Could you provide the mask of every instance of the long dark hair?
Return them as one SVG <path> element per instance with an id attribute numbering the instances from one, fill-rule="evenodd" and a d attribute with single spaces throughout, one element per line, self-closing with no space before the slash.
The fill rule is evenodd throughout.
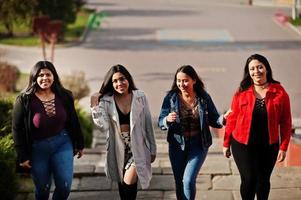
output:
<path id="1" fill-rule="evenodd" d="M 39 74 L 42 69 L 47 69 L 51 71 L 53 75 L 54 79 L 54 80 L 51 86 L 51 89 L 55 94 L 62 95 L 62 91 L 63 92 L 66 90 L 62 85 L 60 81 L 60 79 L 56 70 L 54 66 L 51 62 L 47 61 L 38 61 L 33 67 L 31 71 L 29 76 L 29 80 L 27 88 L 25 90 L 26 93 L 31 94 L 35 93 L 40 87 L 39 86 L 37 83 L 37 78 Z"/>
<path id="2" fill-rule="evenodd" d="M 114 91 L 112 80 L 112 76 L 116 73 L 119 72 L 123 74 L 129 83 L 129 92 L 131 92 L 133 90 L 137 90 L 132 77 L 128 70 L 123 66 L 119 64 L 116 65 L 111 67 L 110 69 L 105 76 L 104 79 L 103 83 L 99 92 L 102 95 L 99 97 L 103 97 L 106 94 L 113 95 Z"/>
<path id="3" fill-rule="evenodd" d="M 197 96 L 202 97 L 205 90 L 204 84 L 201 79 L 198 75 L 194 69 L 191 65 L 184 65 L 177 69 L 177 70 L 174 76 L 174 80 L 170 91 L 168 92 L 180 92 L 179 88 L 177 86 L 177 74 L 180 72 L 184 73 L 190 77 L 194 80 L 196 81 L 193 87 L 194 91 L 196 92 Z"/>
<path id="4" fill-rule="evenodd" d="M 242 81 L 240 83 L 239 91 L 241 92 L 248 89 L 253 83 L 253 81 L 249 73 L 249 63 L 253 60 L 257 60 L 262 63 L 265 67 L 267 71 L 266 76 L 267 74 L 267 82 L 270 83 L 281 83 L 273 79 L 271 66 L 270 65 L 268 61 L 264 56 L 257 54 L 252 54 L 247 60 L 244 68 L 244 72 Z"/>

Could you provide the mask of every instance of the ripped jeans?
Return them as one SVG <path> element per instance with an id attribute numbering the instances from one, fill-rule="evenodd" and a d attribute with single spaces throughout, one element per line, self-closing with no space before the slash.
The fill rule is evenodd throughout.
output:
<path id="1" fill-rule="evenodd" d="M 55 189 L 53 195 L 53 200 L 64 200 L 68 198 L 71 188 L 72 181 L 73 177 L 73 150 L 72 143 L 67 132 L 64 130 L 57 135 L 41 140 L 34 142 L 32 148 L 32 168 L 31 173 L 33 181 L 35 185 L 35 200 L 48 200 L 49 197 L 52 178 L 53 177 L 55 184 Z"/>

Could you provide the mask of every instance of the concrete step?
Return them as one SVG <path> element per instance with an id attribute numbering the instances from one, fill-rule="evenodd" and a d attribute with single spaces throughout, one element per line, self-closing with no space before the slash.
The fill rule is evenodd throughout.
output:
<path id="1" fill-rule="evenodd" d="M 236 167 L 233 160 L 224 158 L 220 155 L 213 154 L 209 154 L 203 166 L 197 179 L 197 199 L 215 199 L 236 200 L 240 199 L 239 192 L 240 178 Z M 72 186 L 72 192 L 69 199 L 78 199 L 91 198 L 88 200 L 95 199 L 110 199 L 114 200 L 118 199 L 118 189 L 117 184 L 107 179 L 103 171 L 103 167 L 91 165 L 81 165 L 77 164 L 75 167 L 75 174 Z M 276 200 L 289 199 L 301 199 L 301 167 L 288 167 L 284 168 L 280 167 L 276 167 L 271 178 L 271 195 L 269 199 Z M 137 199 L 176 199 L 175 194 L 174 179 L 170 167 L 169 161 L 165 158 L 158 158 L 160 164 L 157 167 L 154 162 L 154 171 L 152 180 L 149 188 L 145 190 L 139 190 Z M 33 187 L 31 179 L 28 177 L 23 182 L 20 195 L 20 199 L 33 199 Z"/>
<path id="2" fill-rule="evenodd" d="M 240 179 L 238 171 L 233 159 L 227 159 L 221 154 L 222 140 L 217 138 L 213 138 L 213 144 L 210 149 L 207 157 L 197 179 L 197 195 L 196 199 L 225 200 L 240 200 L 239 190 L 240 184 Z M 72 187 L 72 191 L 69 199 L 74 200 L 79 200 L 89 198 L 89 200 L 99 199 L 114 200 L 119 200 L 117 184 L 106 178 L 104 171 L 105 150 L 103 145 L 98 147 L 90 149 L 85 149 L 84 156 L 80 159 L 74 159 L 74 177 Z M 168 145 L 165 138 L 158 137 L 157 141 L 158 147 L 158 154 L 156 160 L 152 165 L 153 175 L 150 186 L 147 190 L 139 190 L 137 199 L 144 199 L 155 200 L 159 199 L 166 200 L 176 200 L 173 174 L 168 156 Z M 276 167 L 271 178 L 271 187 L 270 200 L 294 200 L 301 199 L 301 167 Z M 34 199 L 33 192 L 33 187 L 31 179 L 27 176 L 23 181 L 19 195 L 17 199 L 28 200 Z"/>

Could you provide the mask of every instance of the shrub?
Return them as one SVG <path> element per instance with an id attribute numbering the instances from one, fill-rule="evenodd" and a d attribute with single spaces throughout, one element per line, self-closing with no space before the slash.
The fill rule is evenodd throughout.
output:
<path id="1" fill-rule="evenodd" d="M 12 101 L 8 100 L 0 99 L 0 189 L 1 199 L 9 200 L 14 199 L 17 192 L 17 177 L 15 173 L 15 160 L 16 158 L 14 150 L 12 137 L 11 130 L 11 114 L 13 105 Z"/>
<path id="2" fill-rule="evenodd" d="M 18 68 L 17 67 L 6 62 L 1 62 L 0 60 L 0 91 L 7 92 L 14 92 L 16 89 L 16 85 L 20 72 Z"/>
<path id="3" fill-rule="evenodd" d="M 63 83 L 64 87 L 72 91 L 73 95 L 75 99 L 79 100 L 84 97 L 88 95 L 90 91 L 89 87 L 86 80 L 84 72 L 80 71 L 79 71 L 72 73 L 72 75 L 67 75 L 63 76 L 62 81 L 62 85 Z"/>
<path id="4" fill-rule="evenodd" d="M 85 145 L 86 148 L 90 148 L 91 146 L 92 141 L 92 137 L 93 125 L 91 116 L 80 107 L 77 101 L 75 103 L 76 110 L 80 123 L 84 137 Z"/>
<path id="5" fill-rule="evenodd" d="M 10 134 L 0 138 L 0 186 L 0 190 L 1 198 L 4 199 L 8 200 L 12 200 L 14 199 L 17 192 L 17 176 L 15 172 L 15 158 L 16 160 L 15 153 L 13 148 L 13 144 L 12 135 Z"/>
<path id="6" fill-rule="evenodd" d="M 11 131 L 12 125 L 11 127 L 12 115 L 13 103 L 12 98 L 9 98 L 5 99 L 0 99 L 0 137 L 6 136 L 7 135 L 11 133 Z"/>
<path id="7" fill-rule="evenodd" d="M 3 24 L 6 30 L 6 34 L 5 35 L 9 36 L 13 36 L 13 28 L 17 25 L 23 24 L 29 22 L 32 15 L 33 15 L 35 4 L 36 6 L 37 1 L 35 0 L 29 0 L 25 1 L 21 0 L 10 0 L 8 1 L 0 1 L 0 14 L 1 24 Z"/>

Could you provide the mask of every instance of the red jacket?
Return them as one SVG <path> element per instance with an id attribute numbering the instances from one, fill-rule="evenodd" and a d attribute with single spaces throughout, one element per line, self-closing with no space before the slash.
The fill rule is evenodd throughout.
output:
<path id="1" fill-rule="evenodd" d="M 276 143 L 279 139 L 280 143 L 280 150 L 286 151 L 287 150 L 291 135 L 292 122 L 289 97 L 283 87 L 279 84 L 274 83 L 270 84 L 268 90 L 266 94 L 265 101 L 267 112 L 268 121 L 269 139 L 270 144 Z M 230 147 L 231 136 L 239 142 L 247 145 L 249 140 L 253 109 L 255 104 L 255 97 L 253 89 L 253 86 L 242 92 L 236 92 L 233 98 L 231 107 L 232 111 L 229 115 L 227 119 L 224 138 L 224 147 Z"/>

